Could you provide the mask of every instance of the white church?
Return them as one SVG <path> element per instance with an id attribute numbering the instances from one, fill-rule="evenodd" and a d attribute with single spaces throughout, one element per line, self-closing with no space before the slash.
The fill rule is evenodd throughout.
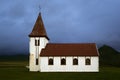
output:
<path id="1" fill-rule="evenodd" d="M 99 72 L 99 55 L 97 47 L 95 43 L 49 43 L 49 37 L 48 37 L 42 20 L 41 13 L 39 13 L 38 17 L 32 31 L 29 35 L 30 40 L 29 43 L 29 49 L 30 53 L 29 60 L 29 71 L 38 72 L 38 71 L 41 72 Z"/>

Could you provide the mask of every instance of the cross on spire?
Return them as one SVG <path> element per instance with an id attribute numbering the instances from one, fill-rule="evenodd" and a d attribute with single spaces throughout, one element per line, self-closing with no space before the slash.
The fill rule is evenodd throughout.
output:
<path id="1" fill-rule="evenodd" d="M 39 13 L 41 13 L 41 6 L 39 4 Z"/>

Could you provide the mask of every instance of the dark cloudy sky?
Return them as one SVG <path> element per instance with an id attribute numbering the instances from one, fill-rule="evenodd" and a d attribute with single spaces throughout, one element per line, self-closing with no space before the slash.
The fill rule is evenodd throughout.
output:
<path id="1" fill-rule="evenodd" d="M 41 7 L 42 16 L 47 32 L 47 33 L 50 39 L 50 42 L 61 43 L 78 43 L 85 42 L 83 43 L 93 42 L 97 43 L 98 46 L 105 44 L 109 45 L 116 49 L 120 51 L 120 0 L 0 0 L 0 54 L 7 54 L 24 53 L 28 54 L 29 49 L 29 39 L 28 35 L 31 31 L 33 27 L 39 12 L 39 4 Z"/>

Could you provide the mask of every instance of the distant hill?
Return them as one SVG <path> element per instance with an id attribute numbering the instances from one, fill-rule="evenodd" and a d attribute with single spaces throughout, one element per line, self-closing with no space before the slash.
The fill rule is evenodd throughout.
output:
<path id="1" fill-rule="evenodd" d="M 28 61 L 28 55 L 20 54 L 18 55 L 0 55 L 0 61 Z"/>
<path id="2" fill-rule="evenodd" d="M 120 66 L 120 52 L 117 51 L 111 47 L 107 45 L 103 45 L 103 46 L 99 48 L 100 60 L 100 65 L 107 65 Z"/>

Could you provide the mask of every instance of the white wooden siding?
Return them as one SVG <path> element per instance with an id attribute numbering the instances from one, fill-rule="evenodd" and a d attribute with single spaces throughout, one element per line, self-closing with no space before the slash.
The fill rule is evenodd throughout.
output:
<path id="1" fill-rule="evenodd" d="M 61 65 L 61 57 L 54 57 L 54 65 L 48 65 L 48 57 L 41 57 L 39 61 L 40 61 L 41 65 L 40 63 L 41 67 L 40 65 L 40 71 L 43 72 L 98 72 L 99 70 L 99 62 L 97 61 L 99 61 L 98 57 L 90 57 L 91 61 L 91 65 L 85 65 L 85 57 L 78 57 L 78 65 L 73 65 L 73 57 L 66 57 L 66 65 Z"/>

